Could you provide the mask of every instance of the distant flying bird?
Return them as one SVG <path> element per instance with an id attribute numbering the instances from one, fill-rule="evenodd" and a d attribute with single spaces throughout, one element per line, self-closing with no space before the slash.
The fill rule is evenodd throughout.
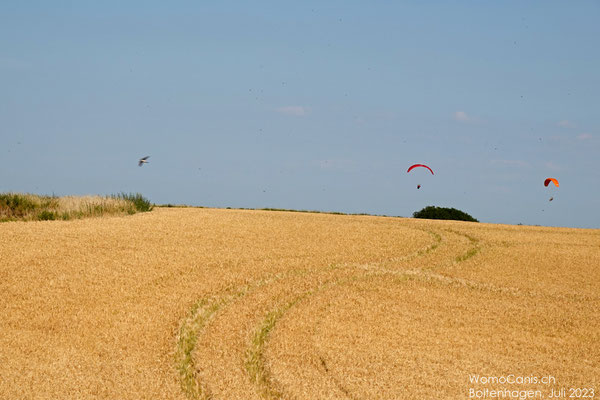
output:
<path id="1" fill-rule="evenodd" d="M 151 156 L 146 156 L 142 158 L 141 158 L 138 163 L 138 167 L 139 166 L 141 167 L 144 163 L 148 163 L 147 159 Z"/>
<path id="2" fill-rule="evenodd" d="M 552 196 L 549 200 L 549 201 L 553 201 L 553 197 Z"/>

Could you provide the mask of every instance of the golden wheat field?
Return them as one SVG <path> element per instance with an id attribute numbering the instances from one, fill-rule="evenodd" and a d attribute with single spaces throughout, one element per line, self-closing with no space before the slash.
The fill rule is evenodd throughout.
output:
<path id="1" fill-rule="evenodd" d="M 160 208 L 148 213 L 67 221 L 9 222 L 0 224 L 0 399 L 448 399 L 493 398 L 492 390 L 505 390 L 503 398 L 525 398 L 532 393 L 549 397 L 552 389 L 589 388 L 600 394 L 600 230 L 516 226 L 362 216 L 262 211 L 183 208 Z"/>

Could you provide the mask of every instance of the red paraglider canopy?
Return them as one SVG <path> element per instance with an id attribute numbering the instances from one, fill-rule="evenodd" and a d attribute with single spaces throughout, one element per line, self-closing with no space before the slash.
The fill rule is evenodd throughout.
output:
<path id="1" fill-rule="evenodd" d="M 422 167 L 426 168 L 433 174 L 434 174 L 433 170 L 429 167 L 427 165 L 421 164 L 414 164 L 408 168 L 407 173 L 411 171 L 414 168 L 418 167 Z"/>
<path id="2" fill-rule="evenodd" d="M 559 188 L 559 181 L 554 178 L 547 178 L 544 182 L 544 186 L 548 186 L 550 182 L 553 182 L 557 188 L 558 186 Z"/>

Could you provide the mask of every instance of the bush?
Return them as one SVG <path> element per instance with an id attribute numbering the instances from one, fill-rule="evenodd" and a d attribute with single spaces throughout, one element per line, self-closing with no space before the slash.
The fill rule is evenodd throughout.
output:
<path id="1" fill-rule="evenodd" d="M 38 205 L 31 196 L 15 193 L 2 193 L 0 196 L 0 214 L 10 217 L 22 217 L 26 215 L 36 208 L 38 207 Z"/>
<path id="2" fill-rule="evenodd" d="M 414 218 L 432 219 L 453 220 L 458 220 L 474 222 L 480 222 L 468 214 L 464 212 L 454 208 L 447 208 L 431 206 L 428 206 L 419 211 L 413 213 Z"/>
<path id="3" fill-rule="evenodd" d="M 40 221 L 55 220 L 57 216 L 56 215 L 54 212 L 46 210 L 44 210 L 38 214 L 38 218 Z"/>
<path id="4" fill-rule="evenodd" d="M 147 199 L 139 193 L 131 194 L 133 193 L 121 193 L 113 197 L 123 199 L 132 202 L 134 206 L 136 211 L 142 212 L 151 211 L 153 208 L 153 204 Z"/>

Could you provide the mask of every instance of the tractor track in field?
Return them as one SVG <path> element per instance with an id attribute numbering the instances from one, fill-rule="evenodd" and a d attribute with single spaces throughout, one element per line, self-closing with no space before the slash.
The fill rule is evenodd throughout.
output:
<path id="1" fill-rule="evenodd" d="M 315 298 L 357 282 L 381 279 L 401 285 L 406 282 L 421 283 L 433 283 L 447 287 L 472 290 L 523 298 L 544 296 L 539 292 L 444 275 L 445 268 L 460 264 L 482 253 L 491 245 L 471 234 L 443 228 L 434 231 L 421 229 L 431 237 L 430 243 L 409 254 L 373 262 L 333 264 L 325 268 L 314 268 L 295 270 L 268 276 L 214 297 L 201 299 L 181 326 L 177 351 L 177 360 L 182 386 L 190 399 L 228 399 L 232 398 L 281 399 L 306 397 L 290 390 L 277 373 L 272 370 L 268 354 L 271 338 L 281 320 L 292 310 L 298 307 L 316 307 L 320 304 Z M 340 376 L 332 374 L 332 369 L 318 345 L 312 343 L 312 378 L 303 384 L 314 386 L 313 391 L 323 398 L 346 398 L 352 400 L 359 398 Z M 290 353 L 306 351 L 302 347 L 289 341 Z M 222 340 L 224 330 L 229 330 L 228 339 Z M 304 327 L 305 331 L 317 328 L 309 325 Z M 227 376 L 227 382 L 219 381 L 222 376 Z"/>
<path id="2" fill-rule="evenodd" d="M 373 276 L 388 276 L 403 280 L 420 279 L 469 286 L 477 286 L 476 284 L 446 277 L 434 272 L 449 264 L 461 262 L 475 256 L 481 249 L 480 242 L 477 238 L 451 230 L 426 231 L 432 239 L 429 244 L 410 254 L 372 263 L 344 263 L 319 269 L 293 270 L 267 277 L 209 298 L 203 298 L 197 302 L 181 325 L 177 342 L 176 363 L 182 387 L 189 399 L 254 398 L 271 399 L 286 398 L 286 391 L 268 368 L 264 353 L 271 333 L 280 319 L 292 308 L 300 303 L 308 301 L 313 295 L 356 280 L 367 279 Z M 342 383 L 330 379 L 339 394 L 352 399 L 351 394 Z M 211 338 L 212 333 L 216 337 L 223 336 L 223 329 L 231 329 L 230 337 L 238 344 L 234 346 L 226 341 Z M 214 377 L 230 375 L 227 382 L 217 382 Z M 447 247 L 457 250 L 442 254 L 438 250 Z M 327 373 L 326 366 L 321 372 Z M 236 325 L 239 320 L 242 326 Z M 251 332 L 244 335 L 240 332 Z"/>

